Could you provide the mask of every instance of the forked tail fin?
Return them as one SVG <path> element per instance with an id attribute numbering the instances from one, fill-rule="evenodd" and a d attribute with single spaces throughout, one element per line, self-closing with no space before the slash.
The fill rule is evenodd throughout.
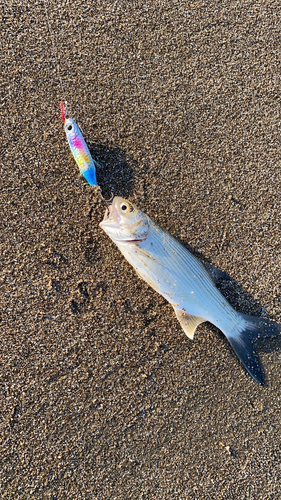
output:
<path id="1" fill-rule="evenodd" d="M 280 335 L 281 331 L 281 325 L 272 321 L 262 318 L 241 314 L 240 313 L 241 323 L 245 326 L 239 331 L 235 332 L 235 335 L 230 336 L 224 332 L 233 349 L 243 365 L 252 377 L 260 384 L 264 385 L 264 380 L 261 368 L 257 354 L 255 352 L 254 347 L 252 342 L 261 338 L 276 336 Z"/>

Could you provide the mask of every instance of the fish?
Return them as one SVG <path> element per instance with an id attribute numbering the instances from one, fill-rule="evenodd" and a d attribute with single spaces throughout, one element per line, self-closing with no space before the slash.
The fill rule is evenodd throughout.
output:
<path id="1" fill-rule="evenodd" d="M 236 311 L 218 289 L 209 273 L 199 259 L 186 249 L 184 245 L 169 233 L 156 224 L 144 213 L 128 200 L 120 197 L 114 197 L 111 205 L 106 208 L 104 218 L 99 225 L 117 246 L 123 255 L 134 268 L 139 276 L 170 303 L 183 330 L 189 338 L 193 339 L 196 328 L 202 323 L 208 321 L 214 325 L 223 332 L 243 366 L 255 381 L 264 386 L 264 377 L 258 356 L 254 349 L 254 341 L 262 337 L 278 336 L 281 331 L 281 325 L 275 322 L 264 318 L 247 315 Z"/>
<path id="2" fill-rule="evenodd" d="M 70 149 L 77 164 L 80 172 L 91 186 L 95 186 L 99 187 L 97 182 L 96 171 L 97 162 L 94 161 L 89 150 L 87 145 L 79 128 L 75 121 L 70 117 L 68 112 L 67 103 L 61 102 L 60 104 L 61 114 L 67 139 Z"/>

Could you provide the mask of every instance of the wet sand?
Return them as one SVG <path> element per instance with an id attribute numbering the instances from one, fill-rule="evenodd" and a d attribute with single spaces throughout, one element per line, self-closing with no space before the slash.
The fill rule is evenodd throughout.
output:
<path id="1" fill-rule="evenodd" d="M 280 291 L 281 248 L 280 243 L 280 23 L 281 9 L 279 1 L 219 1 L 207 2 L 167 1 L 117 1 L 29 2 L 5 0 L 2 10 L 1 63 L 1 348 L 0 361 L 1 393 L 0 498 L 5 499 L 95 500 L 113 499 L 181 500 L 278 499 L 281 479 L 280 453 L 281 363 L 281 340 L 263 342 L 259 350 L 268 385 L 262 388 L 246 374 L 224 337 L 211 324 L 200 325 L 193 342 L 184 335 L 169 304 L 141 281 L 98 225 L 105 212 L 90 186 L 80 177 L 66 141 L 59 110 L 60 100 L 67 100 L 73 118 L 79 123 L 99 165 L 97 176 L 105 196 L 127 196 L 153 219 L 231 277 L 231 282 L 221 283 L 221 289 L 236 309 L 249 314 L 266 316 L 281 322 Z M 48 12 L 53 39 L 48 30 L 45 6 Z M 58 59 L 64 91 L 60 87 L 57 64 Z"/>

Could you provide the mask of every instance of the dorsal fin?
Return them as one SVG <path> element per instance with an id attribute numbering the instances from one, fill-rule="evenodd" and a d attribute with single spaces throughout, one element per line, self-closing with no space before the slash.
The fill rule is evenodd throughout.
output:
<path id="1" fill-rule="evenodd" d="M 204 264 L 204 268 L 205 267 L 215 284 L 222 280 L 226 280 L 229 281 L 230 279 L 229 275 L 217 268 L 209 264 Z"/>

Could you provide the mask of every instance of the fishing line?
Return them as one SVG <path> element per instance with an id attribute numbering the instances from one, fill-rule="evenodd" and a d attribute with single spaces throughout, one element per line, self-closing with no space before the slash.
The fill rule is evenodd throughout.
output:
<path id="1" fill-rule="evenodd" d="M 48 29 L 50 37 L 55 58 L 56 62 L 56 69 L 61 88 L 62 92 L 62 99 L 67 105 L 66 94 L 65 88 L 62 81 L 60 69 L 60 65 L 59 60 L 60 62 L 59 52 L 57 48 L 55 34 L 54 30 L 52 29 L 47 7 L 48 0 L 43 0 Z M 66 4 L 67 4 L 68 13 L 69 17 L 69 24 L 75 28 L 72 18 L 73 17 L 70 5 L 68 0 L 67 0 Z M 79 122 L 77 122 L 79 128 L 84 136 L 87 136 Z M 81 45 L 82 43 L 82 37 L 79 31 Z"/>
<path id="2" fill-rule="evenodd" d="M 45 13 L 47 21 L 48 28 L 51 41 L 54 54 L 56 62 L 56 69 L 62 92 L 63 100 L 65 100 L 66 93 L 65 90 L 61 76 L 60 72 L 59 55 L 57 48 L 56 50 L 54 31 L 52 30 L 47 7 L 47 0 L 43 0 L 44 7 L 45 9 Z"/>

